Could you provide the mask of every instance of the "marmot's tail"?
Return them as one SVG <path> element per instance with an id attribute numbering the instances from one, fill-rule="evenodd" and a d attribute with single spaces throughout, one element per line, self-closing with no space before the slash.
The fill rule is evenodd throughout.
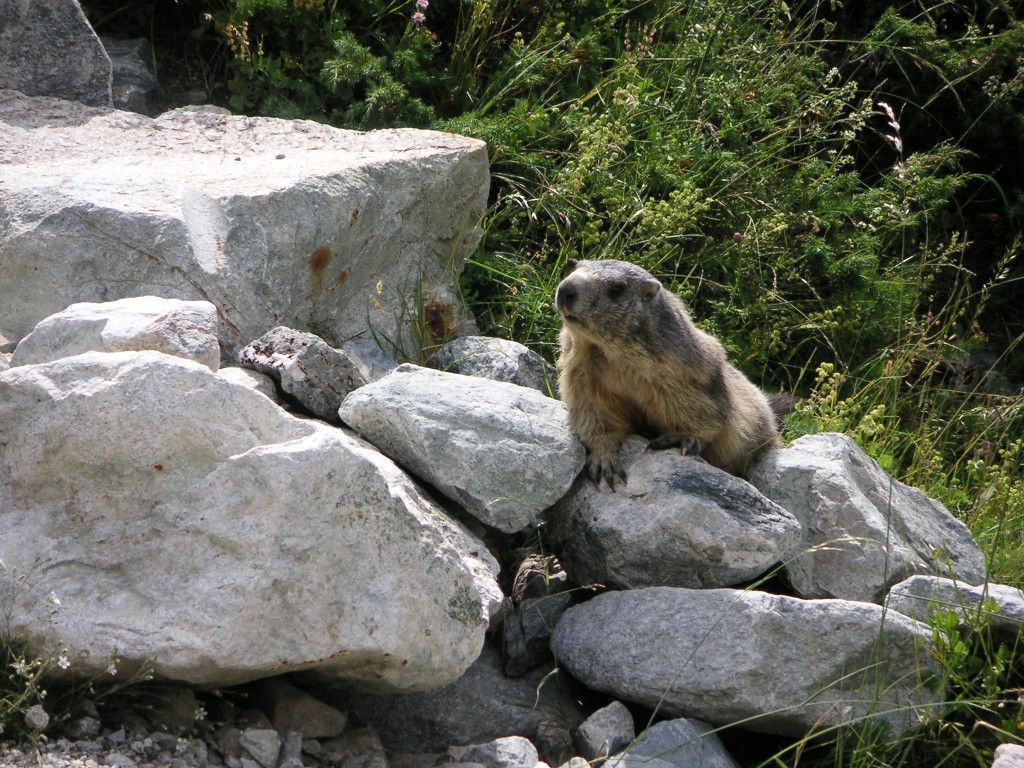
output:
<path id="1" fill-rule="evenodd" d="M 774 414 L 777 428 L 782 429 L 784 418 L 794 410 L 796 403 L 796 398 L 788 392 L 780 392 L 778 393 L 766 394 L 769 406 Z"/>

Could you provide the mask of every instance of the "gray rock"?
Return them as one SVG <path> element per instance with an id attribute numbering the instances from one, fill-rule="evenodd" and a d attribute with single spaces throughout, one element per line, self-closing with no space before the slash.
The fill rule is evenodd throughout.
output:
<path id="1" fill-rule="evenodd" d="M 600 758 L 607 758 L 624 750 L 635 738 L 635 726 L 632 714 L 621 702 L 615 701 L 605 707 L 596 711 L 581 724 L 576 733 L 575 742 L 579 754 L 591 761 Z M 703 764 L 696 760 L 694 764 Z"/>
<path id="2" fill-rule="evenodd" d="M 245 751 L 264 768 L 276 768 L 282 745 L 280 735 L 274 729 L 247 729 L 242 731 L 239 738 L 240 744 Z"/>
<path id="3" fill-rule="evenodd" d="M 230 366 L 218 369 L 218 375 L 234 384 L 239 385 L 260 393 L 277 403 L 279 402 L 278 391 L 273 379 L 266 375 L 247 368 Z"/>
<path id="4" fill-rule="evenodd" d="M 325 763 L 340 768 L 388 768 L 387 757 L 379 736 L 373 728 L 362 728 L 350 730 L 335 738 L 321 743 L 320 759 Z"/>
<path id="5" fill-rule="evenodd" d="M 113 649 L 120 653 L 119 674 L 126 676 L 152 658 L 157 677 L 211 687 L 235 684 L 301 669 L 379 689 L 421 690 L 454 682 L 478 656 L 493 611 L 504 600 L 494 579 L 498 566 L 481 543 L 452 521 L 391 462 L 362 440 L 315 420 L 293 418 L 262 395 L 228 381 L 198 363 L 154 352 L 88 353 L 46 364 L 16 367 L 0 374 L 0 558 L 0 593 L 11 607 L 9 631 L 47 649 L 52 643 L 68 649 L 73 664 L 67 674 L 102 674 Z M 61 599 L 55 624 L 48 603 L 51 593 Z"/>
<path id="6" fill-rule="evenodd" d="M 379 734 L 389 754 L 439 753 L 454 745 L 481 743 L 509 735 L 520 735 L 536 743 L 539 730 L 551 720 L 575 727 L 583 718 L 563 676 L 549 675 L 549 669 L 535 670 L 523 677 L 511 680 L 503 675 L 500 655 L 489 643 L 485 645 L 480 657 L 458 681 L 435 690 L 413 694 L 370 695 L 359 692 L 337 693 L 336 705 L 348 711 L 351 716 L 372 724 Z"/>
<path id="7" fill-rule="evenodd" d="M 750 484 L 694 458 L 679 455 L 678 450 L 644 451 L 645 441 L 634 438 L 627 441 L 622 457 L 629 474 L 628 485 L 615 492 L 597 487 L 582 475 L 570 491 L 548 514 L 552 544 L 570 578 L 578 584 L 597 583 L 624 589 L 652 586 L 707 587 L 732 586 L 758 577 L 793 553 L 801 538 L 800 524 L 789 512 L 763 496 Z"/>
<path id="8" fill-rule="evenodd" d="M 447 133 L 402 129 L 367 132 L 346 131 L 307 121 L 227 115 L 195 110 L 175 110 L 156 118 L 1 91 L 0 96 L 0 222 L 0 332 L 12 339 L 26 335 L 40 320 L 75 302 L 108 300 L 143 294 L 213 302 L 221 316 L 221 340 L 228 358 L 267 329 L 280 325 L 315 333 L 334 347 L 359 334 L 404 339 L 420 316 L 408 306 L 413 293 L 438 306 L 457 330 L 474 326 L 457 301 L 454 285 L 466 254 L 475 248 L 490 181 L 485 143 Z"/>
<path id="9" fill-rule="evenodd" d="M 28 96 L 52 96 L 95 106 L 109 106 L 111 102 L 112 67 L 110 58 L 86 19 L 77 0 L 0 0 L 0 81 L 3 87 L 19 91 Z"/>
<path id="10" fill-rule="evenodd" d="M 315 739 L 333 738 L 341 734 L 345 729 L 348 720 L 346 714 L 323 702 L 306 692 L 280 678 L 270 678 L 258 684 L 255 695 L 272 722 L 274 728 L 282 735 L 298 731 L 300 738 Z"/>
<path id="11" fill-rule="evenodd" d="M 44 319 L 17 345 L 12 358 L 12 366 L 49 362 L 89 351 L 111 352 L 153 350 L 195 361 L 217 372 L 220 362 L 217 312 L 213 304 L 205 301 L 185 301 L 149 296 L 141 296 L 101 303 L 78 303 Z"/>
<path id="12" fill-rule="evenodd" d="M 553 366 L 527 347 L 517 342 L 492 337 L 466 336 L 449 342 L 440 348 L 430 360 L 430 367 L 449 372 L 506 382 L 538 390 L 544 394 L 557 398 L 557 372 Z"/>
<path id="13" fill-rule="evenodd" d="M 107 37 L 101 37 L 102 44 L 111 61 L 112 75 L 112 104 L 118 109 L 149 115 L 153 113 L 152 105 L 157 93 L 157 83 L 149 67 L 152 60 L 152 48 L 147 40 L 143 39 L 118 40 Z"/>
<path id="14" fill-rule="evenodd" d="M 506 617 L 502 628 L 504 671 L 512 678 L 526 673 L 530 669 L 551 660 L 550 636 L 559 618 L 576 600 L 572 592 L 563 592 L 542 597 L 525 599 Z"/>
<path id="15" fill-rule="evenodd" d="M 697 768 L 739 768 L 739 764 L 727 753 L 718 736 L 706 723 L 689 719 L 678 719 L 657 723 L 642 734 L 632 746 L 622 754 L 606 762 L 607 768 Z"/>
<path id="16" fill-rule="evenodd" d="M 874 604 L 834 600 L 809 601 L 759 592 L 721 589 L 648 588 L 623 592 L 609 592 L 568 610 L 557 626 L 551 642 L 560 665 L 588 687 L 645 706 L 668 716 L 694 717 L 718 725 L 741 723 L 745 729 L 798 737 L 813 728 L 827 728 L 865 717 L 875 718 L 899 735 L 917 728 L 920 716 L 943 697 L 937 664 L 931 657 L 929 628 Z"/>
<path id="17" fill-rule="evenodd" d="M 1024 768 L 1024 746 L 1013 744 L 1003 744 L 996 748 L 992 768 Z"/>
<path id="18" fill-rule="evenodd" d="M 991 622 L 992 629 L 1004 635 L 1017 636 L 1024 627 L 1024 592 L 1011 586 L 992 583 L 974 586 L 939 577 L 917 575 L 895 585 L 890 590 L 886 603 L 889 609 L 921 621 L 927 621 L 938 611 L 955 613 L 964 623 L 977 625 L 981 619 Z"/>
<path id="19" fill-rule="evenodd" d="M 355 363 L 361 375 L 368 382 L 377 381 L 390 373 L 399 365 L 394 359 L 382 350 L 371 340 L 356 339 L 344 342 L 339 348 L 343 352 Z"/>
<path id="20" fill-rule="evenodd" d="M 303 764 L 301 760 L 303 740 L 302 733 L 295 731 L 287 731 L 284 737 L 277 768 L 302 768 Z"/>
<path id="21" fill-rule="evenodd" d="M 340 418 L 394 460 L 448 496 L 481 521 L 509 534 L 535 521 L 538 515 L 566 492 L 584 464 L 584 447 L 568 428 L 565 405 L 528 388 L 403 364 L 387 377 L 356 390 L 345 399 L 339 412 Z"/>
<path id="22" fill-rule="evenodd" d="M 24 721 L 27 727 L 34 731 L 41 732 L 45 730 L 49 725 L 50 719 L 49 715 L 41 705 L 33 705 L 25 712 Z"/>
<path id="23" fill-rule="evenodd" d="M 106 755 L 104 759 L 104 764 L 116 768 L 134 768 L 137 764 L 134 759 L 118 752 L 113 752 Z"/>
<path id="24" fill-rule="evenodd" d="M 345 352 L 333 348 L 316 335 L 279 326 L 247 345 L 238 356 L 240 364 L 271 377 L 283 391 L 311 413 L 325 420 L 337 421 L 338 409 L 347 394 L 367 383 L 355 362 Z"/>
<path id="25" fill-rule="evenodd" d="M 847 436 L 825 433 L 801 437 L 785 449 L 767 453 L 753 467 L 748 478 L 760 491 L 792 513 L 800 521 L 804 531 L 799 554 L 786 566 L 786 575 L 795 592 L 802 597 L 829 597 L 880 602 L 890 586 L 915 574 L 947 576 L 967 584 L 981 584 L 985 579 L 985 558 L 966 527 L 936 501 L 892 478 Z"/>
<path id="26" fill-rule="evenodd" d="M 519 736 L 500 737 L 489 742 L 449 748 L 448 754 L 458 763 L 465 763 L 481 765 L 485 768 L 533 768 L 539 762 L 539 755 L 533 744 L 526 738 Z"/>
<path id="27" fill-rule="evenodd" d="M 101 722 L 98 718 L 90 716 L 84 716 L 71 721 L 66 728 L 67 735 L 75 739 L 95 739 L 99 734 L 102 726 Z"/>

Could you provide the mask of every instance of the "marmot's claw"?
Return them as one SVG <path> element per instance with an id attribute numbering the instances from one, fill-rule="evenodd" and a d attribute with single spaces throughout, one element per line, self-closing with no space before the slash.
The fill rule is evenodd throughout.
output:
<path id="1" fill-rule="evenodd" d="M 627 483 L 627 474 L 620 462 L 616 459 L 607 459 L 598 461 L 588 461 L 586 470 L 589 478 L 599 490 L 602 478 L 612 491 L 615 491 L 616 477 L 623 484 Z"/>
<path id="2" fill-rule="evenodd" d="M 697 438 L 672 435 L 663 435 L 649 442 L 646 450 L 662 450 L 670 448 L 679 448 L 681 455 L 697 456 L 700 455 L 702 446 L 700 442 Z"/>

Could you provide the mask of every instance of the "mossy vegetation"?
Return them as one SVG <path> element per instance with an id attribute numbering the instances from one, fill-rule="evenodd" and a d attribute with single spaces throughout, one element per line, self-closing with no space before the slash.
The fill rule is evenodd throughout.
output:
<path id="1" fill-rule="evenodd" d="M 803 398 L 785 436 L 824 430 L 848 431 L 895 476 L 940 500 L 969 525 L 988 555 L 993 580 L 1024 586 L 1024 476 L 1022 224 L 1024 212 L 1024 4 L 1002 0 L 859 2 L 832 0 L 419 0 L 179 0 L 173 4 L 83 0 L 87 12 L 101 33 L 151 37 L 164 88 L 188 79 L 237 112 L 319 120 L 358 129 L 404 125 L 457 131 L 488 142 L 493 183 L 482 243 L 463 276 L 462 289 L 484 332 L 521 341 L 554 360 L 559 319 L 551 306 L 554 289 L 572 259 L 618 258 L 640 263 L 682 296 L 697 321 L 724 341 L 732 360 L 768 390 L 788 389 Z M 958 699 L 913 745 L 888 743 L 880 733 L 864 732 L 780 751 L 764 765 L 983 765 L 997 742 L 1021 739 L 1018 649 L 989 643 L 983 627 L 968 637 L 946 626 L 941 644 Z"/>

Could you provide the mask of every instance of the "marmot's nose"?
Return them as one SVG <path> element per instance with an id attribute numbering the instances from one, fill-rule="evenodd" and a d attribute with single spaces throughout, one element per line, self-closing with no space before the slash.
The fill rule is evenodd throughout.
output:
<path id="1" fill-rule="evenodd" d="M 556 292 L 555 302 L 558 310 L 564 315 L 568 314 L 572 309 L 578 295 L 577 288 L 569 277 L 562 281 Z"/>

